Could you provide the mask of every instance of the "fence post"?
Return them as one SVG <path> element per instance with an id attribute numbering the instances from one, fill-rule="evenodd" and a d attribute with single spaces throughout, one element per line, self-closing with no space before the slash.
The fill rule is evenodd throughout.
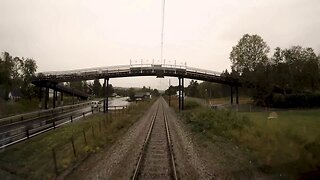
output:
<path id="1" fill-rule="evenodd" d="M 57 176 L 58 174 L 58 170 L 56 157 L 56 153 L 54 148 L 52 148 L 52 153 L 53 157 L 54 169 Z"/>
<path id="2" fill-rule="evenodd" d="M 73 137 L 71 137 L 71 140 L 73 151 L 75 158 L 77 158 L 76 151 L 74 143 Z"/>
<path id="3" fill-rule="evenodd" d="M 71 122 L 72 124 L 73 120 L 72 114 L 70 118 L 71 118 Z"/>
<path id="4" fill-rule="evenodd" d="M 30 136 L 29 133 L 29 129 L 26 129 L 26 134 L 28 140 Z"/>
<path id="5" fill-rule="evenodd" d="M 83 113 L 83 119 L 85 117 L 85 113 L 83 111 L 82 115 Z"/>
<path id="6" fill-rule="evenodd" d="M 85 130 L 83 128 L 83 133 L 85 144 L 86 146 L 87 144 L 87 138 L 86 140 Z"/>
<path id="7" fill-rule="evenodd" d="M 54 130 L 56 128 L 56 124 L 54 119 L 53 124 Z"/>

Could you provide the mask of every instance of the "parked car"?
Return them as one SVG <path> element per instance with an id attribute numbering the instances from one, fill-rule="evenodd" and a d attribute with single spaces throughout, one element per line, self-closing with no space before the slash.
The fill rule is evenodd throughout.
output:
<path id="1" fill-rule="evenodd" d="M 93 108 L 101 108 L 102 106 L 102 102 L 98 101 L 92 101 L 91 106 Z"/>

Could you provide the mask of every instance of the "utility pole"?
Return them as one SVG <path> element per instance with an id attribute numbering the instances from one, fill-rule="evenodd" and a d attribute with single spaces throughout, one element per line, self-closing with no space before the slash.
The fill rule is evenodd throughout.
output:
<path id="1" fill-rule="evenodd" d="M 169 89 L 168 87 L 169 91 L 168 94 L 169 92 L 169 106 L 171 106 L 171 83 L 169 78 Z"/>
<path id="2" fill-rule="evenodd" d="M 165 0 L 163 0 L 162 15 L 162 22 L 161 37 L 161 58 L 160 59 L 161 63 L 159 64 L 162 64 L 163 60 L 163 43 L 164 29 L 164 21 L 165 7 Z"/>

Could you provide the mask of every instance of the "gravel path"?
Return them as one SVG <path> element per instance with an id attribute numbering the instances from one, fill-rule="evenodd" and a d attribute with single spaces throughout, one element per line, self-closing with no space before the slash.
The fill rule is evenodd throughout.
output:
<path id="1" fill-rule="evenodd" d="M 151 122 L 152 116 L 156 110 L 158 104 L 163 103 L 163 107 L 166 112 L 173 146 L 173 150 L 179 179 L 214 179 L 215 177 L 214 172 L 207 169 L 204 164 L 200 159 L 189 135 L 186 131 L 181 122 L 177 120 L 176 114 L 168 105 L 163 98 L 159 98 L 150 108 L 143 117 L 130 128 L 127 133 L 110 148 L 104 152 L 102 152 L 89 158 L 70 174 L 66 179 L 130 179 L 133 174 L 144 140 L 147 134 L 148 129 Z"/>
<path id="2" fill-rule="evenodd" d="M 138 121 L 131 127 L 129 129 L 122 138 L 117 141 L 113 146 L 106 151 L 95 155 L 89 158 L 70 174 L 68 175 L 66 179 L 130 179 L 131 173 L 132 175 L 131 168 L 135 165 L 136 159 L 140 151 L 139 151 L 144 139 L 152 115 L 156 108 L 156 102 L 150 108 L 143 116 L 139 121 Z"/>

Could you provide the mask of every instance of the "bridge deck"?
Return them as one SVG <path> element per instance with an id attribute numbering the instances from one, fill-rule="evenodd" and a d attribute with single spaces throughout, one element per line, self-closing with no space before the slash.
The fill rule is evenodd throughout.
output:
<path id="1" fill-rule="evenodd" d="M 213 71 L 195 68 L 184 66 L 180 66 L 161 64 L 141 64 L 137 65 L 129 65 L 115 66 L 92 68 L 82 69 L 66 71 L 58 71 L 46 72 L 38 73 L 36 79 L 33 79 L 35 83 L 39 81 L 67 82 L 73 81 L 86 80 L 90 80 L 106 78 L 133 77 L 134 76 L 155 76 L 164 77 L 162 76 L 180 77 L 194 79 L 225 84 L 236 86 L 240 85 L 237 79 L 221 76 L 221 73 Z"/>

